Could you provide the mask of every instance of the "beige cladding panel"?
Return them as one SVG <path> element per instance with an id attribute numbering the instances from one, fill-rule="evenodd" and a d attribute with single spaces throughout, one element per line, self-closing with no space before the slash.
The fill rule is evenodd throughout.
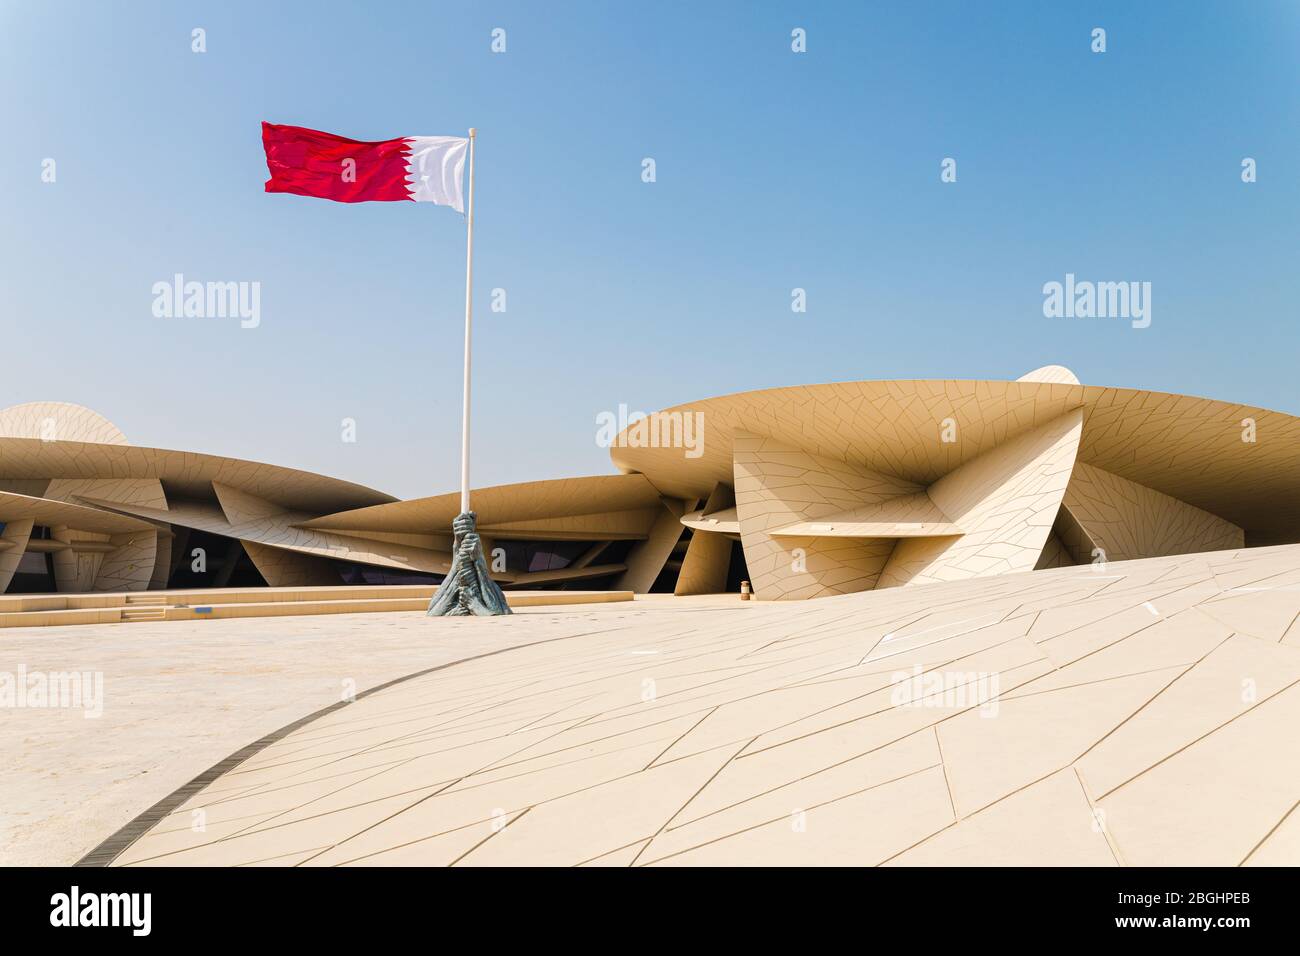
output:
<path id="1" fill-rule="evenodd" d="M 676 595 L 690 595 L 723 593 L 726 589 L 733 544 L 732 539 L 723 534 L 705 531 L 695 531 L 690 540 L 675 589 Z"/>
<path id="2" fill-rule="evenodd" d="M 1034 370 L 1019 377 L 1016 381 L 1025 382 L 1036 382 L 1054 384 L 1079 385 L 1080 381 L 1070 369 L 1059 365 L 1048 365 Z"/>
<path id="3" fill-rule="evenodd" d="M 880 577 L 880 587 L 927 583 L 1032 570 L 1042 554 L 1075 463 L 1082 424 L 1082 413 L 1076 409 L 983 455 L 942 478 L 927 490 L 933 502 L 964 532 L 960 538 L 902 538 Z"/>
<path id="4" fill-rule="evenodd" d="M 340 583 L 339 572 L 332 562 L 324 558 L 260 544 L 244 539 L 242 543 L 250 559 L 270 587 L 302 587 L 336 585 Z"/>
<path id="5" fill-rule="evenodd" d="M 865 538 L 931 537 L 961 535 L 963 530 L 947 518 L 924 491 L 912 494 L 893 497 L 877 503 L 860 507 L 844 512 L 822 516 L 816 521 L 803 521 L 772 531 L 773 534 L 806 536 L 820 534 L 827 536 Z"/>
<path id="6" fill-rule="evenodd" d="M 1244 534 L 1242 529 L 1210 513 L 1090 465 L 1078 463 L 1064 496 L 1064 507 L 1110 561 L 1232 549 L 1244 546 Z"/>
<path id="7" fill-rule="evenodd" d="M 786 600 L 855 592 L 872 588 L 893 547 L 892 540 L 862 540 L 828 537 L 775 536 L 771 532 L 799 522 L 809 522 L 921 490 L 915 484 L 838 461 L 820 458 L 764 437 L 741 432 L 736 434 L 734 448 L 734 490 L 746 565 L 755 595 L 761 599 Z"/>
<path id="8" fill-rule="evenodd" d="M 680 520 L 686 509 L 684 502 L 673 499 L 663 499 L 663 507 L 652 528 L 647 539 L 634 545 L 626 560 L 627 568 L 616 581 L 613 590 L 630 590 L 636 593 L 648 593 L 669 559 L 684 531 Z"/>
<path id="9" fill-rule="evenodd" d="M 553 537 L 559 539 L 614 539 L 645 538 L 658 517 L 660 509 L 657 502 L 654 507 L 635 510 L 575 515 L 504 522 L 481 521 L 478 528 L 504 538 L 515 536 L 522 538 L 546 539 Z"/>
<path id="10" fill-rule="evenodd" d="M 1087 532 L 1074 518 L 1071 512 L 1063 504 L 1057 514 L 1052 533 L 1069 556 L 1073 564 L 1088 564 L 1100 560 L 1100 554 L 1094 541 Z"/>
<path id="11" fill-rule="evenodd" d="M 1079 460 L 1213 514 L 1245 530 L 1269 530 L 1277 539 L 1300 540 L 1300 418 L 1272 411 L 1191 396 L 1087 386 L 1085 393 L 1085 420 Z"/>
<path id="12" fill-rule="evenodd" d="M 518 483 L 472 490 L 471 504 L 481 526 L 516 525 L 524 522 L 549 521 L 577 516 L 594 516 L 633 512 L 649 512 L 657 517 L 660 494 L 650 482 L 640 475 L 602 475 Z M 322 516 L 305 522 L 305 527 L 321 530 L 445 533 L 460 510 L 459 492 L 437 496 L 390 503 Z"/>
<path id="13" fill-rule="evenodd" d="M 0 436 L 38 439 L 44 442 L 73 441 L 120 445 L 128 444 L 124 434 L 107 419 L 90 409 L 76 404 L 60 402 L 32 402 L 0 409 Z"/>
<path id="14" fill-rule="evenodd" d="M 176 537 L 174 533 L 168 530 L 159 530 L 156 534 L 155 557 L 148 588 L 152 590 L 165 589 L 169 581 L 173 556 L 173 549 L 176 543 Z"/>
<path id="15" fill-rule="evenodd" d="M 150 586 L 158 556 L 157 540 L 159 536 L 158 532 L 151 530 L 114 535 L 109 539 L 115 549 L 104 555 L 95 577 L 92 590 L 99 592 L 130 592 L 147 590 Z"/>
<path id="16" fill-rule="evenodd" d="M 1073 566 L 1077 563 L 1054 530 L 1049 535 L 1046 543 L 1035 565 L 1035 570 Z"/>
<path id="17" fill-rule="evenodd" d="M 35 524 L 50 527 L 65 525 L 108 535 L 135 530 L 148 530 L 151 526 L 146 522 L 94 506 L 93 502 L 75 503 L 0 491 L 0 522 L 10 522 L 31 518 Z"/>
<path id="18" fill-rule="evenodd" d="M 53 552 L 53 564 L 57 590 L 62 593 L 82 593 L 94 590 L 94 583 L 105 556 L 102 550 L 77 547 L 84 544 L 101 545 L 111 542 L 111 535 L 90 532 L 64 526 L 55 526 L 50 528 L 52 539 L 70 546 Z"/>
<path id="19" fill-rule="evenodd" d="M 212 488 L 224 513 L 232 525 L 243 526 L 262 523 L 268 526 L 278 526 L 295 515 L 287 509 L 238 489 L 219 482 L 212 482 Z"/>
<path id="20" fill-rule="evenodd" d="M 42 496 L 48 499 L 78 503 L 84 499 L 97 499 L 138 505 L 165 510 L 168 504 L 160 482 L 155 478 L 55 478 L 48 485 Z"/>

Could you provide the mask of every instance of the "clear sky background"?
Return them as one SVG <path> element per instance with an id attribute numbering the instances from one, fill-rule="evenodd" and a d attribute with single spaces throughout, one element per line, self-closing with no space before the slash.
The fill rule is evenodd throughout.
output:
<path id="1" fill-rule="evenodd" d="M 364 140 L 477 129 L 475 485 L 613 471 L 595 440 L 597 414 L 622 404 L 645 411 L 730 391 L 827 381 L 890 378 L 1013 378 L 1048 362 L 1070 366 L 1084 382 L 1192 393 L 1300 413 L 1300 3 L 603 3 L 83 2 L 0 0 L 0 297 L 5 335 L 0 404 L 57 399 L 89 405 L 116 423 L 132 442 L 269 461 L 349 478 L 407 498 L 458 487 L 465 221 L 448 208 L 402 203 L 348 205 L 266 193 L 260 121 L 313 127 Z M 151 286 L 179 271 L 189 279 L 261 282 L 261 327 L 245 331 L 235 319 L 155 319 Z M 1044 318 L 1042 285 L 1070 272 L 1082 279 L 1151 281 L 1153 322 Z M 940 183 L 942 158 L 958 160 L 958 182 Z M 1257 159 L 1258 183 L 1241 183 L 1242 157 Z M 507 289 L 507 313 L 488 310 L 491 289 Z M 807 289 L 807 314 L 790 312 L 792 288 Z M 790 52 L 792 28 L 806 28 L 808 53 Z M 1090 52 L 1090 31 L 1107 29 L 1107 53 Z M 207 53 L 191 53 L 192 28 L 206 29 Z M 41 183 L 41 161 L 57 160 L 57 183 Z M 658 182 L 641 182 L 642 158 L 655 158 Z M 506 29 L 507 53 L 490 52 L 494 27 Z M 341 419 L 356 419 L 357 443 L 341 441 Z"/>

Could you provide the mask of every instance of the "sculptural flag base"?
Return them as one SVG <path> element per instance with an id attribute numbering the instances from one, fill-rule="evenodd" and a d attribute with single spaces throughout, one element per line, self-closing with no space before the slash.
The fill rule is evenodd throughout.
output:
<path id="1" fill-rule="evenodd" d="M 432 599 L 427 612 L 427 616 L 485 616 L 508 615 L 512 613 L 500 588 L 490 577 L 476 530 L 476 514 L 472 511 L 462 513 L 453 520 L 454 538 L 451 567 Z"/>

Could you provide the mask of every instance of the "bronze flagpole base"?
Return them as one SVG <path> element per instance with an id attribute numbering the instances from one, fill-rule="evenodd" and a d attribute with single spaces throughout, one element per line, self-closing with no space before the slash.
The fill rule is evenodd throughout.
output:
<path id="1" fill-rule="evenodd" d="M 487 616 L 508 615 L 512 613 L 499 586 L 490 578 L 479 538 L 476 532 L 476 515 L 473 511 L 460 514 L 453 521 L 454 542 L 451 568 L 432 599 L 427 612 L 427 616 Z"/>

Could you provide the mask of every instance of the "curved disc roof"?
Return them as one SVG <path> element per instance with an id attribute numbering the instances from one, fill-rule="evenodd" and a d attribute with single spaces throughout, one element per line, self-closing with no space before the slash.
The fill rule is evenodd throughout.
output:
<path id="1" fill-rule="evenodd" d="M 479 516 L 480 525 L 494 525 L 562 516 L 566 517 L 646 509 L 659 506 L 659 495 L 652 484 L 640 475 L 606 475 L 538 481 L 497 486 L 473 490 L 472 507 Z M 396 502 L 321 517 L 303 523 L 301 527 L 322 530 L 426 533 L 447 533 L 460 508 L 460 493 L 454 493 Z"/>
<path id="2" fill-rule="evenodd" d="M 750 391 L 675 406 L 650 417 L 659 420 L 659 447 L 631 447 L 630 441 L 655 439 L 652 431 L 631 426 L 618 436 L 610 456 L 620 471 L 643 474 L 664 494 L 680 497 L 706 497 L 718 482 L 733 482 L 732 442 L 737 431 L 756 433 L 805 452 L 926 485 L 1006 440 L 1044 424 L 1071 409 L 1083 408 L 1084 420 L 1079 460 L 1182 500 L 1243 527 L 1288 536 L 1300 535 L 1300 418 L 1275 411 L 1216 400 L 1144 390 L 1077 385 L 1059 381 L 895 380 L 834 383 Z M 702 453 L 692 458 L 683 447 L 669 447 L 678 417 L 700 414 Z M 956 442 L 941 442 L 939 433 L 949 418 L 958 431 Z M 1244 418 L 1254 421 L 1258 441 L 1243 441 Z"/>
<path id="3" fill-rule="evenodd" d="M 212 481 L 224 483 L 288 508 L 325 512 L 395 501 L 392 496 L 361 485 L 287 467 L 220 456 L 138 446 L 79 441 L 44 441 L 34 438 L 0 437 L 0 469 L 6 479 L 88 478 L 155 478 L 161 480 L 169 493 L 188 498 L 210 497 Z"/>
<path id="4" fill-rule="evenodd" d="M 83 406 L 65 402 L 32 402 L 0 409 L 0 474 L 6 479 L 96 478 L 101 479 L 160 479 L 169 493 L 185 498 L 208 498 L 213 494 L 211 483 L 216 480 L 287 508 L 326 512 L 396 501 L 392 496 L 361 485 L 297 469 L 227 457 L 130 445 L 121 430 L 102 415 Z"/>
<path id="5" fill-rule="evenodd" d="M 5 523 L 29 518 L 39 525 L 52 525 L 65 524 L 75 526 L 78 530 L 108 534 L 129 533 L 139 531 L 153 531 L 155 526 L 138 518 L 76 503 L 30 496 L 0 491 L 0 509 L 3 513 Z"/>

